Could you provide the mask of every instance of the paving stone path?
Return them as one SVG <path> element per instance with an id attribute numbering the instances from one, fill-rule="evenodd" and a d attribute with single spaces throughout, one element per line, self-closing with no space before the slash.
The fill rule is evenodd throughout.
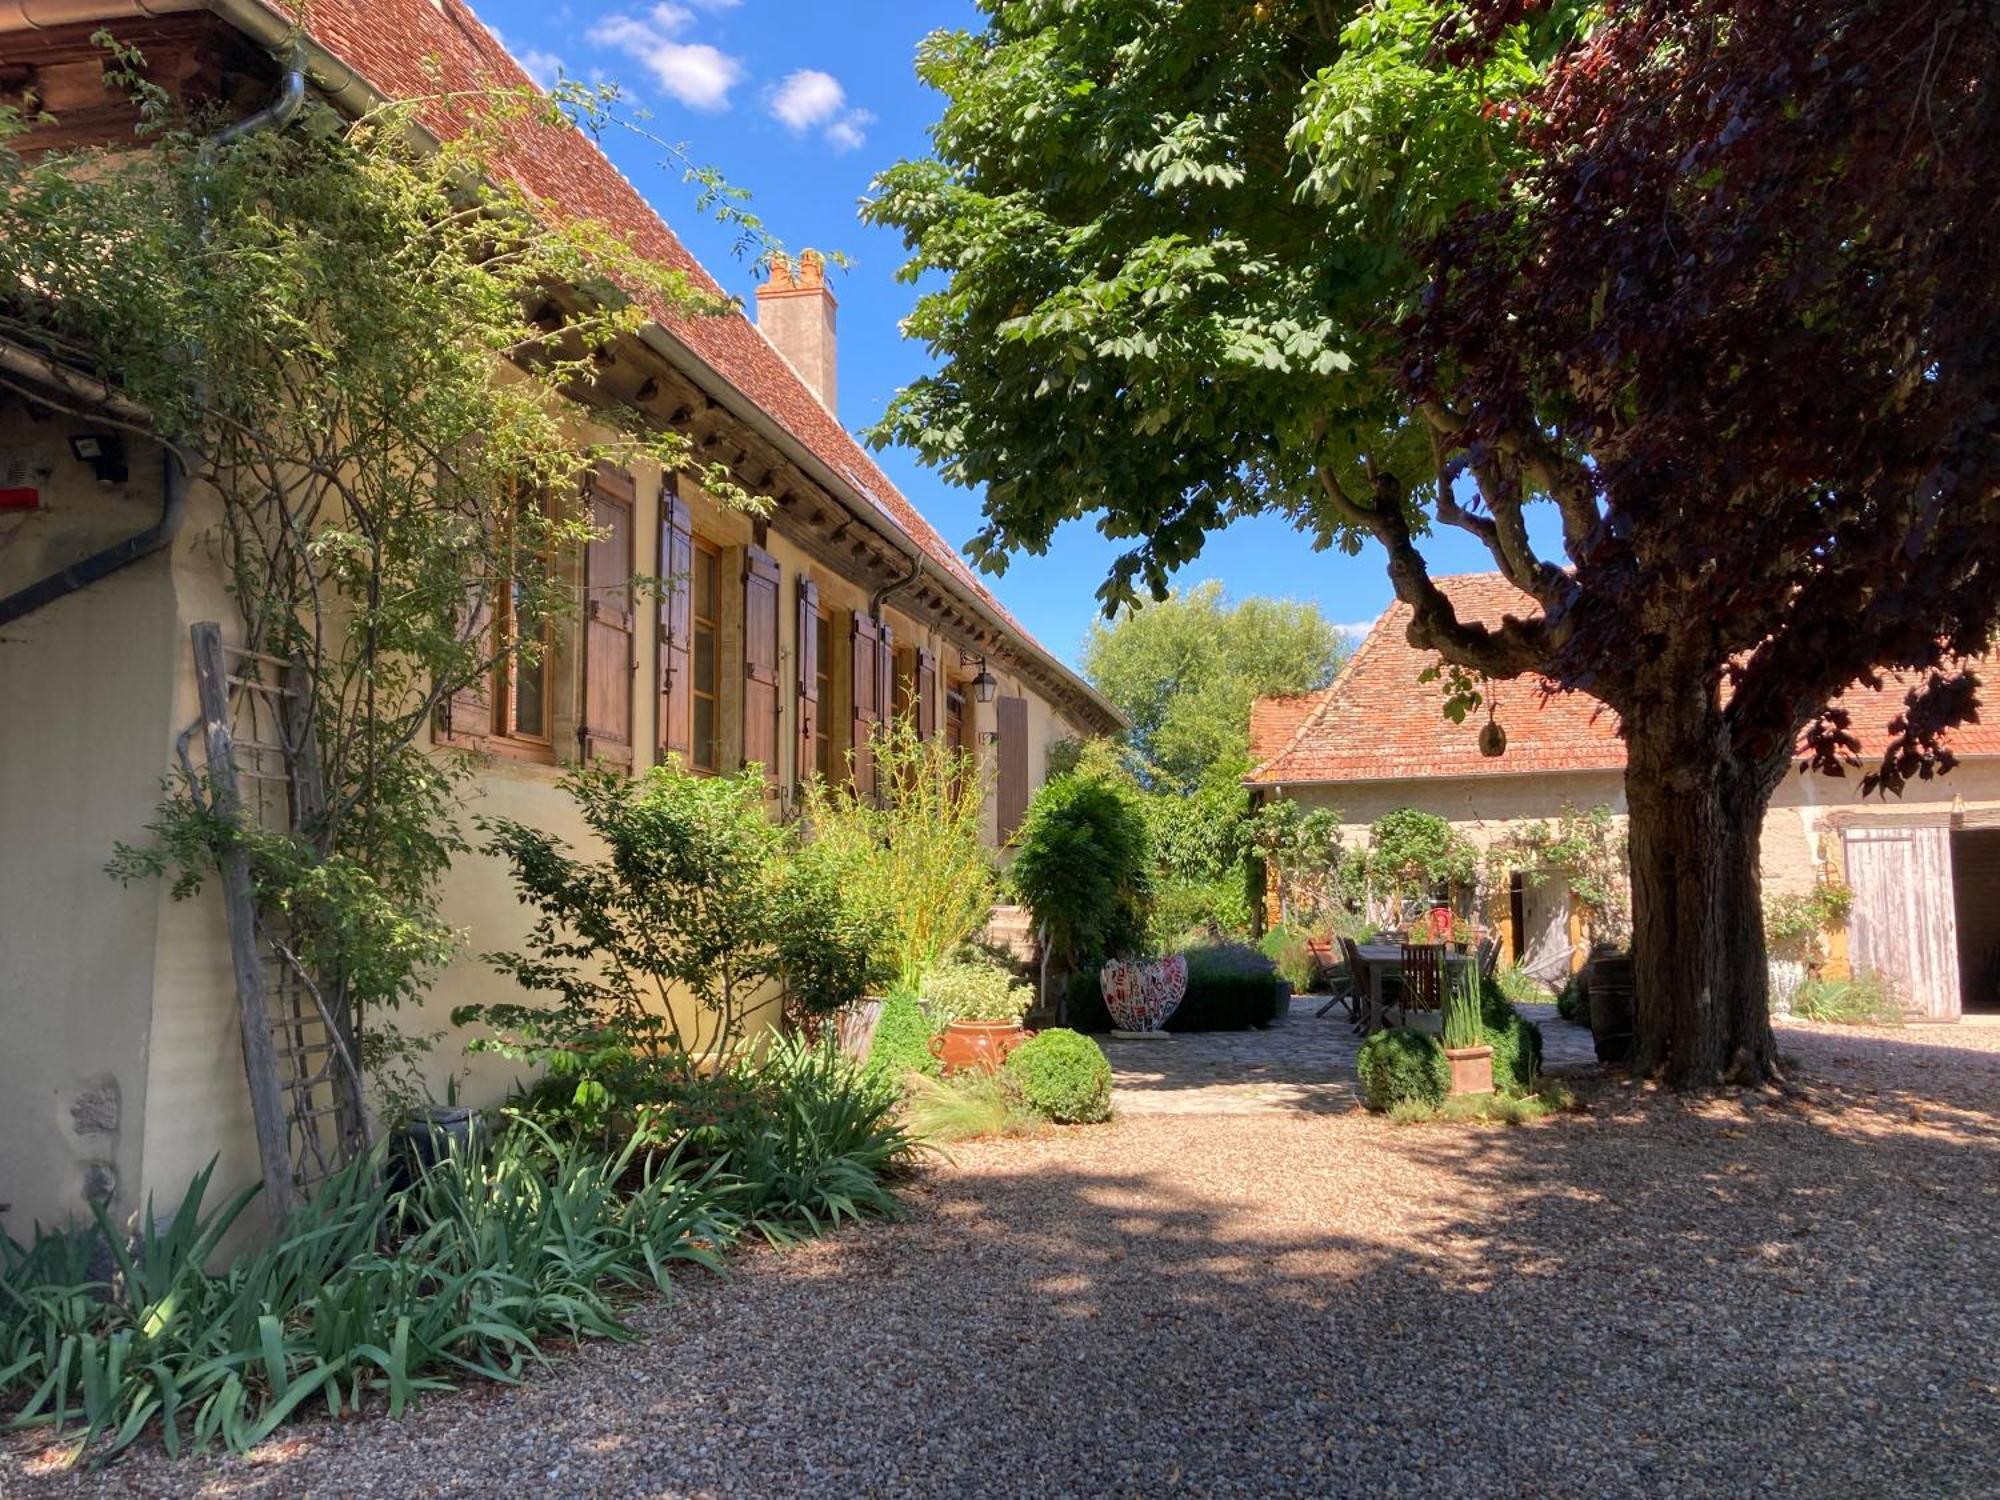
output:
<path id="1" fill-rule="evenodd" d="M 1324 996 L 1296 996 L 1285 1019 L 1263 1030 L 1176 1034 L 1162 1040 L 1134 1041 L 1100 1037 L 1114 1067 L 1117 1108 L 1129 1114 L 1343 1113 L 1361 1105 L 1354 1065 L 1361 1039 L 1339 1011 L 1317 1018 Z M 1589 1029 L 1561 1020 L 1552 1004 L 1521 1007 L 1543 1029 L 1545 1070 L 1557 1073 L 1595 1065 Z"/>

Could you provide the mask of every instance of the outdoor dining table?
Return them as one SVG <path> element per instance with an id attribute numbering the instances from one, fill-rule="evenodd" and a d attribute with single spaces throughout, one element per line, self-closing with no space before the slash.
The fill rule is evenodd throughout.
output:
<path id="1" fill-rule="evenodd" d="M 1364 969 L 1368 1007 L 1366 1031 L 1369 1035 L 1381 1028 L 1387 980 L 1402 973 L 1402 946 L 1394 943 L 1361 943 L 1356 947 Z M 1460 953 L 1448 951 L 1444 955 L 1446 982 L 1477 982 L 1474 967 L 1479 959 L 1475 952 Z"/>

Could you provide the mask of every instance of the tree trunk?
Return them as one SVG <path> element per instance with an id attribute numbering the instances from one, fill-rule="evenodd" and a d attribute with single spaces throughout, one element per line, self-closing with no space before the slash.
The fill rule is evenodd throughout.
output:
<path id="1" fill-rule="evenodd" d="M 1768 1080 L 1776 1074 L 1776 1052 L 1768 1011 L 1768 976 L 1761 906 L 1759 855 L 1763 815 L 1789 757 L 1749 763 L 1732 752 L 1715 692 L 1696 673 L 1694 689 L 1663 690 L 1624 716 L 1628 739 L 1626 782 L 1630 827 L 1636 1032 L 1633 1071 L 1683 1087 Z"/>

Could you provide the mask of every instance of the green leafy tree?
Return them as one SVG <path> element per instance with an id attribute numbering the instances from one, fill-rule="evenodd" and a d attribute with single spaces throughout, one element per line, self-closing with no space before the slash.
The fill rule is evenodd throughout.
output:
<path id="1" fill-rule="evenodd" d="M 1473 679 L 1540 675 L 1613 708 L 1627 736 L 1639 1068 L 1688 1084 L 1773 1074 L 1757 869 L 1761 820 L 1805 729 L 1822 769 L 1855 762 L 1858 746 L 1833 699 L 1888 665 L 1924 674 L 1869 781 L 1892 789 L 1951 766 L 1945 731 L 1977 714 L 1975 656 L 2000 624 L 2000 463 L 1991 436 L 1997 295 L 1990 207 L 2000 193 L 1995 13 L 1946 0 L 1842 0 L 1803 8 L 1748 0 L 1190 0 L 1177 4 L 983 2 L 984 29 L 930 37 L 917 68 L 945 98 L 928 157 L 886 171 L 868 213 L 903 231 L 926 287 L 906 325 L 938 367 L 897 397 L 879 430 L 986 496 L 975 556 L 993 570 L 1081 516 L 1130 545 L 1099 592 L 1109 607 L 1164 589 L 1212 531 L 1253 512 L 1285 514 L 1319 547 L 1379 545 L 1417 643 Z M 1469 534 L 1537 607 L 1494 623 L 1465 620 L 1430 575 L 1424 543 L 1444 526 Z"/>
<path id="2" fill-rule="evenodd" d="M 530 630 L 503 646 L 477 623 L 504 592 L 523 620 L 559 618 L 573 606 L 563 564 L 591 535 L 586 520 L 557 502 L 599 458 L 688 465 L 688 442 L 616 412 L 599 415 L 616 433 L 601 444 L 578 436 L 572 393 L 591 384 L 594 350 L 652 318 L 639 298 L 696 318 L 723 306 L 679 269 L 649 262 L 591 220 L 561 219 L 489 165 L 503 135 L 595 127 L 608 96 L 569 87 L 552 99 L 525 88 L 454 100 L 469 126 L 451 140 L 418 145 L 422 101 L 402 101 L 349 121 L 313 103 L 290 125 L 218 145 L 147 78 L 144 56 L 103 36 L 106 83 L 139 104 L 139 133 L 104 147 L 34 151 L 33 120 L 0 106 L 0 336 L 115 387 L 120 411 L 91 417 L 166 448 L 171 462 L 220 501 L 213 540 L 250 649 L 298 664 L 308 711 L 284 729 L 293 750 L 312 741 L 320 792 L 284 830 L 225 826 L 192 771 L 171 785 L 144 847 L 120 847 L 111 868 L 122 879 L 171 874 L 177 896 L 197 890 L 225 846 L 247 841 L 260 908 L 369 1056 L 370 1027 L 419 992 L 456 945 L 437 903 L 440 875 L 467 846 L 457 820 L 463 764 L 428 749 L 438 706 L 515 657 L 531 662 L 541 648 Z M 59 374 L 50 386 L 0 380 L 9 393 L 67 411 Z M 563 318 L 545 314 L 554 287 L 581 292 Z M 708 470 L 724 497 L 750 502 L 721 470 Z"/>
<path id="3" fill-rule="evenodd" d="M 1118 779 L 1073 773 L 1046 782 L 1031 801 L 1008 873 L 1012 888 L 1046 934 L 1051 953 L 1062 963 L 1080 965 L 1130 953 L 1145 941 L 1152 898 L 1152 863 L 1146 824 L 1136 794 Z"/>
<path id="4" fill-rule="evenodd" d="M 1083 647 L 1082 665 L 1091 682 L 1131 719 L 1130 741 L 1147 780 L 1178 792 L 1211 782 L 1235 784 L 1249 768 L 1248 722 L 1251 703 L 1260 696 L 1303 692 L 1327 685 L 1349 650 L 1345 636 L 1313 604 L 1257 597 L 1230 604 L 1218 583 L 1208 582 L 1150 605 L 1122 608 L 1111 622 L 1095 624 Z"/>

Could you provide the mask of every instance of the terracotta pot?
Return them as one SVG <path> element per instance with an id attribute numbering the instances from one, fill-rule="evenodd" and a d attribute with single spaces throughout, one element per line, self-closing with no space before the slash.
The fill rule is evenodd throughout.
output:
<path id="1" fill-rule="evenodd" d="M 1469 1048 L 1445 1048 L 1445 1054 L 1450 1064 L 1451 1077 L 1449 1091 L 1452 1096 L 1493 1093 L 1492 1048 L 1484 1045 Z"/>
<path id="2" fill-rule="evenodd" d="M 975 1068 L 994 1072 L 1003 1064 L 1008 1054 L 1033 1034 L 1017 1023 L 962 1020 L 951 1021 L 945 1031 L 931 1038 L 929 1048 L 948 1074 Z"/>

